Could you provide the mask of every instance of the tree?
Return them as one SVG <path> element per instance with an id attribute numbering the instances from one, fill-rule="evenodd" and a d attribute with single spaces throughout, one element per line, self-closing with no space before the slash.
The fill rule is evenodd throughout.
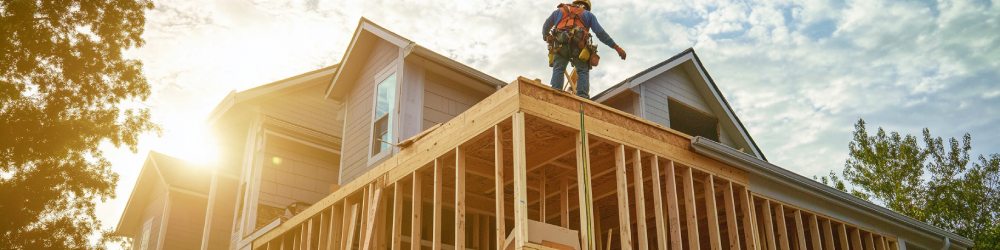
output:
<path id="1" fill-rule="evenodd" d="M 0 249 L 79 249 L 102 248 L 105 236 L 97 243 L 88 239 L 100 233 L 100 224 L 94 213 L 95 201 L 111 198 L 118 178 L 99 149 L 100 143 L 109 142 L 118 147 L 125 146 L 135 152 L 139 134 L 160 129 L 150 121 L 149 110 L 138 105 L 150 95 L 150 87 L 141 71 L 142 64 L 137 60 L 124 58 L 123 51 L 141 46 L 146 11 L 154 6 L 147 0 L 0 0 L 0 98 L 0 215 Z"/>
<path id="2" fill-rule="evenodd" d="M 897 212 L 973 239 L 977 249 L 1000 249 L 1000 154 L 978 157 L 979 161 L 970 165 L 971 135 L 965 134 L 961 141 L 952 137 L 946 142 L 940 137 L 933 137 L 928 129 L 924 128 L 922 145 L 914 135 L 901 136 L 898 132 L 887 133 L 880 127 L 875 135 L 869 135 L 864 120 L 859 120 L 855 127 L 853 140 L 849 145 L 850 155 L 840 178 L 834 173 L 819 179 L 824 183 L 845 191 L 847 186 L 853 187 L 849 192 L 860 198 L 883 205 Z"/>

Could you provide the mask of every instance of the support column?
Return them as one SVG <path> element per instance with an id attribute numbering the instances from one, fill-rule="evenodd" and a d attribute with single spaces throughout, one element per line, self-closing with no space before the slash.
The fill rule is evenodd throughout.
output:
<path id="1" fill-rule="evenodd" d="M 506 240 L 505 217 L 504 205 L 505 199 L 504 179 L 503 146 L 501 131 L 500 127 L 497 124 L 494 128 L 494 148 L 495 186 L 495 214 L 496 212 L 495 221 L 496 247 L 497 250 L 503 250 L 504 244 Z"/>
<path id="2" fill-rule="evenodd" d="M 618 207 L 619 221 L 620 241 L 622 250 L 632 250 L 631 237 L 631 222 L 628 204 L 628 194 L 624 145 L 619 144 L 615 150 L 615 159 L 616 167 Z"/>
<path id="3" fill-rule="evenodd" d="M 595 234 L 601 233 L 596 231 L 594 217 L 591 177 L 589 161 L 590 161 L 589 152 L 589 141 L 588 134 L 581 128 L 580 136 L 577 137 L 576 150 L 578 198 L 579 206 L 580 231 L 583 238 L 583 245 L 581 246 L 583 250 L 597 250 L 599 245 L 595 245 L 598 240 Z M 581 116 L 581 125 L 584 120 Z"/>
<path id="4" fill-rule="evenodd" d="M 660 169 L 658 156 L 654 155 L 651 158 L 651 177 L 652 181 L 655 225 L 657 235 L 657 249 L 661 249 L 665 250 L 669 249 L 667 245 L 668 243 L 665 220 L 664 216 L 666 215 L 663 209 L 663 203 L 661 179 L 662 178 Z"/>
<path id="5" fill-rule="evenodd" d="M 412 173 L 412 186 L 411 207 L 412 218 L 411 223 L 411 234 L 410 241 L 412 250 L 420 250 L 422 238 L 421 232 L 422 216 L 422 180 L 423 178 L 417 170 Z"/>
<path id="6" fill-rule="evenodd" d="M 454 211 L 455 217 L 455 243 L 454 245 L 455 249 L 465 249 L 465 215 L 466 211 L 465 192 L 466 165 L 465 158 L 465 152 L 460 146 L 455 149 L 456 156 L 455 171 L 456 175 L 455 180 L 455 207 Z"/>
<path id="7" fill-rule="evenodd" d="M 634 153 L 633 164 L 633 183 L 636 194 L 635 193 L 636 201 L 635 200 L 636 208 L 636 218 L 638 246 L 639 250 L 648 250 L 648 238 L 646 223 L 645 199 L 644 195 L 643 180 L 641 153 L 640 149 L 636 149 Z"/>
<path id="8" fill-rule="evenodd" d="M 514 114 L 512 121 L 513 125 L 513 149 L 514 197 L 514 210 L 515 224 L 514 231 L 515 249 L 523 249 L 527 242 L 528 238 L 528 222 L 527 195 L 526 166 L 525 137 L 525 124 L 523 112 L 518 112 Z"/>

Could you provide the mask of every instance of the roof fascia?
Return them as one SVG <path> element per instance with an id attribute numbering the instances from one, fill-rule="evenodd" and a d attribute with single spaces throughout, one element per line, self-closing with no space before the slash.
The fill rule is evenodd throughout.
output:
<path id="1" fill-rule="evenodd" d="M 694 50 L 689 48 L 690 55 L 693 57 L 694 65 L 703 81 L 709 85 L 709 89 L 717 102 L 722 104 L 722 107 L 730 120 L 735 122 L 737 126 L 736 126 L 744 140 L 749 142 L 756 156 L 765 161 L 768 161 L 739 118 L 734 112 L 727 100 L 721 92 L 716 84 L 707 71 Z"/>
<path id="2" fill-rule="evenodd" d="M 232 110 L 241 104 L 284 91 L 292 91 L 307 87 L 304 83 L 334 72 L 341 67 L 337 64 L 329 66 L 287 78 L 239 92 L 231 91 L 213 110 L 210 114 L 207 121 L 208 124 L 214 124 Z"/>
<path id="3" fill-rule="evenodd" d="M 811 193 L 828 201 L 846 207 L 853 208 L 860 212 L 879 218 L 889 218 L 888 222 L 904 227 L 915 228 L 929 234 L 951 239 L 960 244 L 969 247 L 973 244 L 972 240 L 956 234 L 902 215 L 880 206 L 865 201 L 785 169 L 731 148 L 720 143 L 699 136 L 692 139 L 691 146 L 695 152 L 726 163 L 746 171 L 760 175 L 775 181 L 782 182 L 797 187 L 801 190 Z"/>
<path id="4" fill-rule="evenodd" d="M 148 164 L 152 159 L 147 157 L 141 169 L 137 179 L 127 201 L 124 209 L 120 217 L 115 229 L 115 234 L 120 234 L 123 224 L 127 217 L 131 215 L 130 211 L 133 211 L 130 209 L 134 204 L 138 203 L 137 198 L 137 191 L 142 183 L 146 183 L 143 180 L 150 174 Z"/>
<path id="5" fill-rule="evenodd" d="M 605 93 L 600 93 L 595 101 L 600 103 L 608 100 L 622 93 L 626 89 L 631 89 L 651 79 L 652 78 L 678 66 L 685 62 L 694 59 L 687 50 L 679 55 L 665 61 L 629 78 L 621 83 L 614 86 Z"/>

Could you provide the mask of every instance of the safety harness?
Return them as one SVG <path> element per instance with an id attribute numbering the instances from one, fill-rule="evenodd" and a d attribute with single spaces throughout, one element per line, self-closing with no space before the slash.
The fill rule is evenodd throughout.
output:
<path id="1" fill-rule="evenodd" d="M 589 28 L 583 21 L 582 16 L 584 9 L 578 6 L 571 4 L 561 4 L 557 6 L 561 13 L 561 18 L 550 32 L 549 47 L 549 63 L 551 67 L 554 62 L 554 55 L 558 54 L 562 56 L 569 57 L 575 54 L 580 61 L 588 62 L 592 66 L 596 66 L 599 59 L 596 55 L 596 46 L 594 46 L 589 32 Z"/>

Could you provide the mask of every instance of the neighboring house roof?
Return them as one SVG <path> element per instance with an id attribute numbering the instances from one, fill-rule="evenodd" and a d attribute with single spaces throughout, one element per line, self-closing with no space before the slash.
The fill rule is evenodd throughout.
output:
<path id="1" fill-rule="evenodd" d="M 477 80 L 488 85 L 492 88 L 504 86 L 506 83 L 489 75 L 437 53 L 417 44 L 362 17 L 359 22 L 354 34 L 341 61 L 342 67 L 338 68 L 326 92 L 327 98 L 341 99 L 347 94 L 347 90 L 355 83 L 360 72 L 365 65 L 364 61 L 368 59 L 368 55 L 372 52 L 377 40 L 384 40 L 402 49 L 400 58 L 407 58 L 412 55 L 416 55 L 470 78 Z"/>
<path id="2" fill-rule="evenodd" d="M 693 150 L 699 153 L 740 168 L 752 174 L 756 174 L 764 177 L 769 181 L 782 182 L 795 187 L 825 201 L 845 207 L 856 209 L 873 217 L 882 219 L 904 227 L 913 228 L 943 238 L 943 241 L 952 241 L 968 248 L 973 245 L 973 241 L 965 237 L 929 224 L 911 218 L 854 196 L 762 160 L 754 158 L 721 144 L 702 137 L 695 137 L 691 143 Z"/>
<path id="3" fill-rule="evenodd" d="M 718 87 L 700 60 L 693 48 L 689 48 L 665 60 L 632 76 L 596 95 L 591 99 L 598 102 L 602 102 L 621 93 L 626 90 L 634 88 L 646 82 L 651 78 L 657 76 L 686 62 L 691 61 L 703 80 L 693 82 L 702 82 L 708 86 L 705 89 L 710 92 L 701 94 L 715 98 L 713 99 L 719 103 L 729 121 L 735 124 L 738 131 L 744 140 L 748 141 L 752 148 L 755 154 L 765 161 L 767 160 L 763 153 L 739 118 L 735 113 L 731 106 Z"/>
<path id="4" fill-rule="evenodd" d="M 201 166 L 154 151 L 150 151 L 140 171 L 139 176 L 126 204 L 126 205 L 115 231 L 118 234 L 131 234 L 135 226 L 139 224 L 147 203 L 156 198 L 153 192 L 158 185 L 169 191 L 174 191 L 201 196 L 207 196 L 210 188 L 211 180 L 211 172 L 207 167 Z"/>
<path id="5" fill-rule="evenodd" d="M 338 69 L 341 64 L 335 64 L 330 66 L 325 67 L 283 79 L 242 91 L 232 91 L 225 97 L 220 102 L 213 110 L 210 114 L 208 120 L 209 125 L 215 123 L 231 112 L 238 109 L 243 104 L 269 97 L 279 93 L 285 93 L 302 89 L 312 85 L 304 84 L 319 77 L 327 77 Z"/>

